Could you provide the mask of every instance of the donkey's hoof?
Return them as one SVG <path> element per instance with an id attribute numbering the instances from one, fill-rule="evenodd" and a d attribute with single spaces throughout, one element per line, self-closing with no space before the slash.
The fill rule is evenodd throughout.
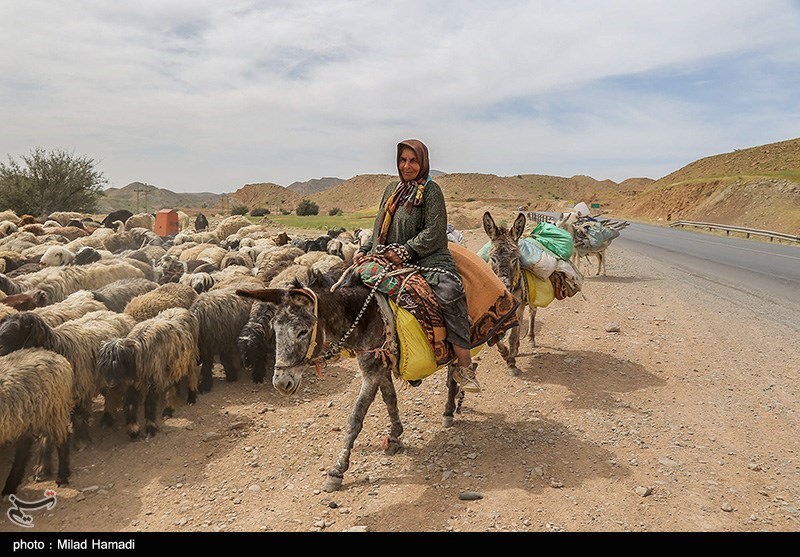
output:
<path id="1" fill-rule="evenodd" d="M 454 422 L 454 417 L 452 416 L 443 416 L 442 423 L 443 427 L 448 428 L 453 426 Z"/>
<path id="2" fill-rule="evenodd" d="M 521 372 L 520 371 L 516 366 L 510 366 L 507 371 L 510 376 L 514 377 L 519 376 Z"/>
<path id="3" fill-rule="evenodd" d="M 393 455 L 400 451 L 403 447 L 402 441 L 398 438 L 387 436 L 382 440 L 381 447 L 387 455 Z"/>
<path id="4" fill-rule="evenodd" d="M 338 476 L 333 475 L 329 472 L 326 479 L 322 489 L 326 492 L 332 492 L 337 491 L 342 487 L 343 478 Z"/>

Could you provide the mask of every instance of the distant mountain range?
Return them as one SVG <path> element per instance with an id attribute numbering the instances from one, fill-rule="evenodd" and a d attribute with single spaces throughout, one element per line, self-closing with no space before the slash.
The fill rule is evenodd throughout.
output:
<path id="1" fill-rule="evenodd" d="M 570 178 L 532 174 L 501 177 L 491 174 L 430 172 L 441 186 L 447 202 L 448 218 L 462 228 L 479 228 L 483 212 L 490 209 L 514 210 L 523 205 L 530 210 L 563 211 L 580 201 L 595 204 L 598 211 L 619 218 L 651 220 L 698 220 L 795 233 L 800 229 L 800 138 L 701 158 L 657 180 L 644 177 L 627 179 L 620 183 L 579 175 Z M 163 208 L 179 208 L 191 213 L 200 212 L 228 214 L 232 206 L 243 205 L 249 209 L 266 208 L 272 213 L 293 212 L 303 199 L 309 199 L 318 205 L 321 215 L 336 207 L 346 213 L 375 211 L 383 189 L 397 176 L 386 174 L 366 174 L 344 179 L 329 177 L 294 183 L 287 188 L 273 183 L 247 184 L 229 194 L 199 193 L 178 194 L 169 190 L 137 182 L 118 189 L 109 188 L 100 203 L 99 212 L 121 209 L 153 212 Z"/>

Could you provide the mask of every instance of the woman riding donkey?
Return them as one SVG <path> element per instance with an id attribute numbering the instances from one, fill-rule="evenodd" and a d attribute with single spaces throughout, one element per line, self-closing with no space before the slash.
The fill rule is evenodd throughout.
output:
<path id="1" fill-rule="evenodd" d="M 430 287 L 439 305 L 446 330 L 446 339 L 451 345 L 458 364 L 451 367 L 454 378 L 466 392 L 479 392 L 481 388 L 477 378 L 470 351 L 470 321 L 464 288 L 454 260 L 448 247 L 447 226 L 448 221 L 444 197 L 440 186 L 429 177 L 430 168 L 428 148 L 418 139 L 408 139 L 397 144 L 397 165 L 400 181 L 389 184 L 383 193 L 371 240 L 361 247 L 354 257 L 354 263 L 358 264 L 370 254 L 378 254 L 399 268 L 409 263 L 423 269 L 422 275 Z"/>

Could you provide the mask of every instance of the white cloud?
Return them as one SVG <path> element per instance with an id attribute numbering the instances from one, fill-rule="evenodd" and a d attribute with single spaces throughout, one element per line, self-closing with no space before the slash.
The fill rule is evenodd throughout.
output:
<path id="1" fill-rule="evenodd" d="M 68 149 L 93 158 L 116 187 L 138 180 L 179 191 L 231 191 L 248 182 L 271 181 L 283 184 L 325 176 L 348 178 L 358 173 L 393 172 L 395 142 L 417 136 L 430 144 L 434 168 L 456 172 L 583 174 L 618 180 L 644 175 L 656 178 L 702 156 L 796 136 L 800 55 L 800 7 L 789 1 L 690 2 L 598 1 L 409 1 L 401 4 L 369 1 L 241 2 L 160 1 L 127 3 L 30 1 L 0 4 L 0 115 L 3 125 L 0 153 L 18 157 L 36 147 Z"/>

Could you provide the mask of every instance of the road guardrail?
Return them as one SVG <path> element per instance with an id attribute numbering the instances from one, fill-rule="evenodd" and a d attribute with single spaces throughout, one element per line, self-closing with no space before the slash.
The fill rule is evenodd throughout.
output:
<path id="1" fill-rule="evenodd" d="M 770 241 L 774 239 L 783 240 L 793 242 L 800 243 L 800 235 L 795 235 L 765 230 L 756 229 L 744 227 L 703 222 L 689 221 L 677 221 L 670 224 L 671 227 L 687 227 L 705 228 L 711 231 L 716 230 L 725 231 L 728 236 L 733 232 L 744 234 L 749 238 L 754 235 L 769 237 Z"/>

